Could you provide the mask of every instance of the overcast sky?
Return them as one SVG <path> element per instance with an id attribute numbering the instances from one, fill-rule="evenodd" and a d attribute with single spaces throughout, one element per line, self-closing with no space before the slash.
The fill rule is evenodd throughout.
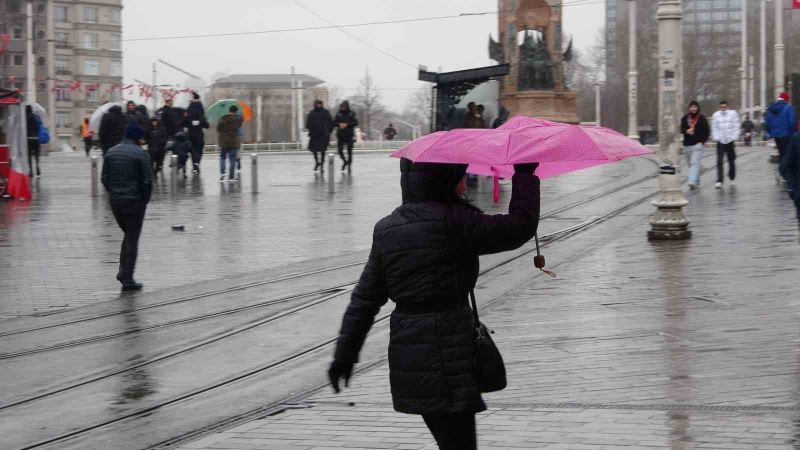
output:
<path id="1" fill-rule="evenodd" d="M 392 108 L 401 109 L 414 89 L 427 84 L 417 81 L 416 65 L 423 64 L 434 70 L 451 71 L 494 64 L 487 56 L 487 36 L 497 34 L 497 14 L 434 21 L 346 28 L 351 34 L 412 65 L 406 65 L 367 46 L 336 29 L 249 35 L 245 36 L 136 41 L 129 39 L 292 28 L 327 25 L 324 21 L 296 4 L 294 0 L 233 0 L 209 2 L 192 0 L 126 0 L 123 13 L 124 75 L 127 83 L 136 78 L 150 82 L 152 62 L 160 58 L 206 79 L 215 73 L 288 73 L 293 64 L 298 72 L 315 76 L 346 91 L 345 95 L 353 92 L 367 67 L 382 90 L 385 103 Z M 497 11 L 497 0 L 298 0 L 336 25 L 480 12 Z M 564 6 L 564 33 L 574 38 L 577 48 L 588 46 L 604 23 L 604 0 L 580 0 L 574 5 Z M 169 68 L 159 65 L 159 83 L 183 84 L 187 77 Z"/>

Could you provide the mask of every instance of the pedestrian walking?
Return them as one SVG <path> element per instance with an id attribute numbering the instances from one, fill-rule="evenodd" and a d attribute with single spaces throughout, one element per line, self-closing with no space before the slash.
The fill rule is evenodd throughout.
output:
<path id="1" fill-rule="evenodd" d="M 320 170 L 324 174 L 324 166 L 326 154 L 333 128 L 333 119 L 329 111 L 325 109 L 322 100 L 315 100 L 313 110 L 308 113 L 306 120 L 306 128 L 309 133 L 309 145 L 308 149 L 313 153 L 315 162 L 314 171 Z"/>
<path id="2" fill-rule="evenodd" d="M 755 131 L 755 124 L 750 118 L 749 114 L 745 114 L 745 119 L 742 123 L 742 133 L 744 145 L 749 147 L 752 143 L 752 139 Z"/>
<path id="3" fill-rule="evenodd" d="M 243 123 L 243 119 L 238 113 L 238 106 L 232 105 L 229 109 L 229 113 L 222 117 L 217 125 L 218 138 L 218 142 L 220 150 L 220 181 L 224 181 L 226 173 L 226 158 L 229 159 L 229 170 L 228 175 L 229 181 L 233 181 L 235 177 L 236 163 L 237 154 L 241 143 L 239 131 Z"/>
<path id="4" fill-rule="evenodd" d="M 789 195 L 795 204 L 799 228 L 800 226 L 800 133 L 795 133 L 791 138 L 783 159 L 781 161 L 779 168 L 781 174 L 786 181 Z"/>
<path id="5" fill-rule="evenodd" d="M 193 92 L 193 97 L 186 112 L 183 126 L 187 129 L 187 133 L 192 146 L 191 152 L 193 173 L 200 173 L 200 164 L 202 159 L 205 142 L 204 137 L 205 129 L 209 129 L 209 124 L 205 116 L 205 111 L 198 94 Z"/>
<path id="6" fill-rule="evenodd" d="M 719 106 L 719 110 L 712 115 L 712 139 L 717 142 L 717 181 L 715 188 L 722 189 L 724 178 L 724 174 L 723 159 L 727 158 L 729 168 L 728 171 L 728 176 L 732 185 L 734 184 L 736 176 L 736 170 L 735 161 L 736 157 L 735 146 L 735 141 L 740 137 L 741 125 L 738 113 L 735 110 L 729 109 L 727 101 L 722 101 Z"/>
<path id="7" fill-rule="evenodd" d="M 186 178 L 186 164 L 192 149 L 192 145 L 186 132 L 180 131 L 174 135 L 174 143 L 172 147 L 172 151 L 178 158 L 177 165 L 178 165 L 177 169 L 182 172 L 184 178 Z"/>
<path id="8" fill-rule="evenodd" d="M 156 115 L 160 119 L 162 128 L 165 130 L 168 139 L 173 139 L 177 133 L 181 131 L 183 118 L 181 110 L 173 107 L 173 98 L 167 98 L 163 107 L 159 109 Z"/>
<path id="9" fill-rule="evenodd" d="M 390 141 L 394 140 L 394 139 L 397 134 L 397 130 L 394 128 L 392 123 L 389 123 L 387 127 L 384 131 L 383 133 L 384 139 Z"/>
<path id="10" fill-rule="evenodd" d="M 783 92 L 776 101 L 769 105 L 766 113 L 765 126 L 767 134 L 774 139 L 779 153 L 779 162 L 782 160 L 788 148 L 793 134 L 798 131 L 797 120 L 797 115 L 794 107 L 789 102 L 790 97 L 787 92 Z"/>
<path id="11" fill-rule="evenodd" d="M 358 120 L 356 115 L 350 108 L 349 102 L 346 100 L 340 104 L 339 111 L 334 120 L 337 127 L 337 143 L 338 153 L 343 162 L 342 171 L 352 168 L 352 153 L 355 135 L 355 129 L 358 125 Z M 347 149 L 347 154 L 343 153 L 345 148 Z"/>
<path id="12" fill-rule="evenodd" d="M 126 119 L 126 124 L 135 123 L 141 127 L 145 131 L 148 125 L 147 120 L 146 106 L 143 114 L 140 108 L 132 101 L 128 101 L 126 104 L 125 120 Z"/>
<path id="13" fill-rule="evenodd" d="M 134 281 L 134 273 L 138 252 L 138 244 L 143 224 L 147 204 L 150 199 L 152 188 L 152 168 L 149 155 L 140 148 L 138 142 L 144 137 L 144 131 L 137 123 L 131 123 L 126 127 L 123 141 L 109 150 L 105 156 L 102 171 L 102 182 L 108 193 L 113 214 L 124 235 L 121 247 L 119 270 L 116 278 L 122 285 L 122 291 L 133 291 L 142 289 L 142 284 Z"/>
<path id="14" fill-rule="evenodd" d="M 83 121 L 80 128 L 80 134 L 84 144 L 86 156 L 89 156 L 91 151 L 94 132 L 90 130 L 90 120 L 87 116 Z"/>
<path id="15" fill-rule="evenodd" d="M 127 122 L 127 120 L 120 106 L 116 105 L 110 108 L 102 117 L 99 132 L 100 145 L 104 157 L 109 149 L 119 144 L 123 139 Z"/>
<path id="16" fill-rule="evenodd" d="M 475 369 L 474 324 L 468 296 L 475 286 L 479 270 L 479 255 L 517 249 L 534 236 L 538 225 L 540 205 L 540 181 L 534 174 L 537 164 L 515 165 L 511 203 L 507 215 L 486 215 L 464 200 L 466 165 L 415 163 L 403 158 L 401 164 L 402 205 L 375 226 L 370 256 L 344 315 L 333 361 L 327 374 L 336 393 L 341 379 L 348 385 L 362 345 L 379 309 L 390 299 L 397 303 L 390 320 L 389 367 L 394 410 L 403 413 L 421 415 L 441 449 L 471 450 L 477 448 L 475 413 L 486 410 Z"/>
<path id="17" fill-rule="evenodd" d="M 492 128 L 495 129 L 503 125 L 508 119 L 510 114 L 509 110 L 502 106 L 501 106 L 499 111 L 498 116 L 492 123 Z"/>
<path id="18" fill-rule="evenodd" d="M 475 102 L 469 102 L 467 106 L 467 112 L 464 119 L 463 128 L 486 128 L 484 120 L 482 116 L 479 111 L 478 106 Z"/>
<path id="19" fill-rule="evenodd" d="M 688 108 L 688 112 L 681 120 L 681 132 L 683 135 L 683 140 L 684 152 L 689 170 L 689 188 L 694 189 L 701 186 L 700 180 L 701 164 L 703 156 L 705 144 L 709 137 L 710 132 L 708 122 L 704 115 L 700 114 L 700 107 L 697 101 L 690 101 Z"/>
<path id="20" fill-rule="evenodd" d="M 39 137 L 40 129 L 42 126 L 42 122 L 39 116 L 34 113 L 31 105 L 25 105 L 26 119 L 27 143 L 29 170 L 29 177 L 33 177 L 33 161 L 35 161 L 36 169 L 36 175 L 40 177 L 41 173 L 39 164 L 41 144 Z"/>
<path id="21" fill-rule="evenodd" d="M 149 126 L 145 133 L 145 139 L 153 168 L 153 173 L 157 174 L 162 171 L 163 164 L 166 153 L 166 142 L 167 140 L 166 131 L 162 128 L 158 119 L 154 117 L 151 121 Z"/>

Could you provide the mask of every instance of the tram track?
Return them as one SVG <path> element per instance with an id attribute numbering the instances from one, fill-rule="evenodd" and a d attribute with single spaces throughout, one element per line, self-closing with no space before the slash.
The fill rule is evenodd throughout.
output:
<path id="1" fill-rule="evenodd" d="M 281 367 L 326 348 L 336 341 L 336 337 L 330 337 L 302 347 L 288 355 L 257 366 L 194 389 L 182 392 L 174 396 L 128 412 L 24 446 L 23 449 L 38 448 L 80 436 L 101 428 L 130 419 L 148 415 L 160 409 L 189 400 L 241 381 L 258 376 Z M 341 290 L 311 301 L 232 331 L 215 337 L 208 342 L 204 341 L 136 365 L 120 369 L 112 373 L 53 391 L 44 393 L 5 405 L 0 405 L 0 410 L 4 410 L 42 399 L 150 364 L 189 352 L 199 347 L 249 330 L 271 321 L 286 317 L 339 297 L 351 291 L 353 283 L 339 286 Z M 651 199 L 655 194 L 651 192 L 640 196 L 603 215 L 594 217 L 575 225 L 541 236 L 542 248 L 552 244 L 612 218 Z M 656 177 L 658 174 L 652 174 L 557 209 L 546 214 L 542 218 L 549 217 L 621 191 Z M 481 271 L 480 275 L 485 275 L 535 252 L 535 248 L 529 247 Z M 287 403 L 289 399 L 285 398 L 258 409 L 262 412 Z M 375 324 L 381 324 L 387 321 L 391 314 L 384 314 L 376 319 Z M 241 419 L 244 415 L 239 415 L 224 422 L 229 423 L 237 418 Z M 372 364 L 365 364 L 359 371 L 368 369 Z M 351 267 L 363 264 L 359 262 L 347 266 Z M 295 274 L 290 277 L 302 276 L 302 274 Z M 336 270 L 328 268 L 324 271 Z"/>

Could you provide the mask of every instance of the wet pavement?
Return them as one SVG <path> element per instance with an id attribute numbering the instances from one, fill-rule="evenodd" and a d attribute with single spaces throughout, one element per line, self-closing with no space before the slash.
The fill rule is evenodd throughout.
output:
<path id="1" fill-rule="evenodd" d="M 560 278 L 554 280 L 541 276 L 497 289 L 497 280 L 482 281 L 479 297 L 492 299 L 482 313 L 506 359 L 510 383 L 506 390 L 486 396 L 490 409 L 477 417 L 481 449 L 536 448 L 567 449 L 800 449 L 800 292 L 798 285 L 798 227 L 790 202 L 772 180 L 772 169 L 761 155 L 740 158 L 742 172 L 736 186 L 717 191 L 710 185 L 688 195 L 693 240 L 679 243 L 648 243 L 645 238 L 652 206 L 645 203 L 578 235 L 554 244 L 547 254 Z M 284 405 L 282 412 L 244 423 L 184 445 L 182 449 L 436 449 L 420 418 L 392 412 L 387 371 L 381 354 L 385 354 L 385 327 L 378 327 L 369 340 L 363 360 L 378 365 L 354 376 L 351 388 L 336 396 L 326 388 Z M 508 271 L 526 271 L 516 264 Z"/>
<path id="2" fill-rule="evenodd" d="M 342 175 L 336 162 L 335 195 L 327 194 L 327 178 L 312 173 L 312 158 L 306 154 L 259 155 L 259 195 L 251 194 L 249 157 L 245 155 L 242 183 L 219 183 L 217 154 L 206 155 L 201 177 L 190 175 L 173 189 L 168 175 L 159 181 L 149 205 L 142 234 L 136 276 L 148 292 L 210 280 L 216 280 L 311 259 L 337 256 L 369 248 L 373 224 L 400 203 L 398 162 L 385 152 L 356 153 L 353 175 Z M 104 195 L 90 198 L 89 160 L 81 153 L 51 155 L 43 159 L 43 177 L 35 179 L 36 198 L 32 203 L 0 202 L 0 290 L 6 299 L 0 303 L 0 320 L 27 315 L 45 315 L 119 297 L 116 275 L 121 236 Z M 624 163 L 566 176 L 563 182 L 546 186 L 545 194 L 555 203 L 617 181 L 639 169 L 634 163 Z M 480 205 L 493 211 L 487 192 L 476 197 Z M 184 225 L 185 231 L 172 231 L 172 225 Z"/>
<path id="3" fill-rule="evenodd" d="M 337 397 L 321 386 L 341 314 L 365 258 L 374 219 L 397 205 L 397 163 L 382 154 L 363 155 L 363 167 L 329 197 L 322 182 L 315 180 L 304 155 L 275 155 L 260 160 L 262 193 L 228 192 L 204 173 L 201 196 L 192 196 L 191 177 L 185 193 L 171 194 L 168 184 L 153 202 L 149 244 L 165 250 L 149 257 L 150 291 L 119 297 L 102 272 L 113 273 L 114 266 L 86 258 L 82 267 L 109 289 L 82 301 L 76 290 L 82 284 L 56 256 L 117 252 L 116 227 L 91 222 L 109 214 L 103 204 L 92 205 L 87 185 L 78 184 L 58 190 L 55 180 L 39 186 L 42 204 L 31 204 L 24 219 L 0 229 L 5 237 L 24 235 L 28 241 L 3 240 L 5 250 L 41 255 L 43 271 L 80 308 L 56 307 L 59 313 L 0 321 L 0 448 L 142 449 L 152 447 L 286 449 L 335 448 L 435 448 L 419 418 L 392 412 L 385 364 L 386 320 L 376 323 L 351 388 Z M 509 367 L 510 389 L 486 397 L 491 410 L 479 416 L 480 448 L 798 448 L 800 369 L 797 270 L 798 230 L 790 202 L 774 183 L 763 149 L 741 155 L 739 185 L 718 192 L 710 185 L 688 195 L 694 240 L 674 245 L 648 243 L 645 238 L 654 164 L 642 158 L 545 181 L 542 236 L 549 239 L 545 254 L 560 278 L 552 281 L 531 270 L 530 244 L 519 251 L 483 258 L 478 297 Z M 8 279 L 3 265 L 1 281 L 22 294 L 7 303 L 30 315 L 24 300 L 37 281 L 19 270 L 20 281 Z M 182 254 L 189 231 L 175 235 L 169 228 L 176 215 L 210 225 L 194 232 L 200 243 Z M 77 155 L 55 155 L 44 166 L 57 173 L 87 166 Z M 109 235 L 65 251 L 69 235 L 101 230 Z M 203 264 L 186 273 L 179 257 L 189 253 Z M 494 209 L 487 193 L 476 193 L 477 204 Z M 558 234 L 593 218 L 592 227 Z M 307 168 L 302 183 L 287 173 Z M 87 218 L 61 205 L 69 199 Z M 298 230 L 315 230 L 318 241 Z M 40 305 L 56 305 L 43 295 Z M 276 225 L 275 210 L 286 220 Z M 46 195 L 63 200 L 44 203 Z M 213 238 L 233 245 L 219 247 Z M 230 225 L 237 233 L 222 233 Z"/>

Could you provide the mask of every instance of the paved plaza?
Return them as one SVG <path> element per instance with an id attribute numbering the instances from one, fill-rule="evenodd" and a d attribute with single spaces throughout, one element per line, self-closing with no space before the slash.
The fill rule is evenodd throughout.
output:
<path id="1" fill-rule="evenodd" d="M 260 155 L 260 194 L 250 194 L 248 176 L 239 184 L 218 183 L 214 155 L 206 158 L 202 177 L 159 186 L 148 211 L 137 275 L 146 285 L 145 292 L 122 296 L 113 280 L 120 236 L 103 197 L 90 198 L 87 158 L 74 153 L 47 156 L 35 202 L 2 204 L 0 283 L 6 292 L 0 313 L 0 448 L 105 449 L 436 449 L 422 418 L 393 412 L 386 365 L 387 321 L 379 319 L 369 337 L 350 387 L 335 396 L 325 384 L 325 370 L 344 308 L 369 246 L 373 222 L 400 203 L 398 163 L 385 153 L 357 154 L 352 177 L 336 174 L 336 194 L 328 195 L 326 180 L 312 174 L 309 155 Z M 561 449 L 800 449 L 800 288 L 798 284 L 798 227 L 792 204 L 775 180 L 766 148 L 741 150 L 737 185 L 713 189 L 713 158 L 705 159 L 704 187 L 687 193 L 692 240 L 649 243 L 646 238 L 656 185 L 654 161 L 642 157 L 543 181 L 541 234 L 549 266 L 559 277 L 552 279 L 532 267 L 532 243 L 517 252 L 480 258 L 485 272 L 476 288 L 483 320 L 493 329 L 509 373 L 508 389 L 485 396 L 490 410 L 477 416 L 480 449 L 544 448 Z M 500 205 L 491 204 L 491 192 L 471 192 L 475 203 L 491 212 L 504 210 L 509 192 L 504 185 Z M 172 231 L 173 224 L 185 224 L 186 232 Z M 378 318 L 392 311 L 389 303 Z"/>

